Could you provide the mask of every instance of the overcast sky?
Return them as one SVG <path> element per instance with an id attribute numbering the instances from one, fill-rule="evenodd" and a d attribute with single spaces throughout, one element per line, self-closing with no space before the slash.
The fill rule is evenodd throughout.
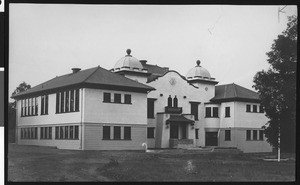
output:
<path id="1" fill-rule="evenodd" d="M 99 66 L 108 69 L 113 68 L 116 62 L 126 54 L 126 49 L 130 48 L 134 57 L 140 60 L 145 59 L 150 64 L 155 64 L 175 70 L 185 76 L 189 69 L 196 65 L 196 60 L 201 60 L 201 66 L 207 69 L 210 73 L 220 84 L 235 83 L 253 90 L 253 78 L 257 71 L 268 68 L 266 52 L 270 51 L 273 41 L 286 27 L 288 15 L 297 14 L 297 6 L 286 6 L 278 19 L 278 9 L 285 6 L 248 6 L 216 5 L 88 5 L 22 4 L 10 4 L 9 12 L 9 96 L 18 85 L 24 81 L 33 86 L 37 85 L 57 76 L 72 72 L 70 68 L 77 67 L 84 69 Z"/>

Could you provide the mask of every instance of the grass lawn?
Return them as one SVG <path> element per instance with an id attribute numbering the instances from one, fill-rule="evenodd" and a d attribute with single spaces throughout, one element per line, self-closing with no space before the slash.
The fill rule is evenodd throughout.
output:
<path id="1" fill-rule="evenodd" d="M 201 152 L 179 153 L 175 151 L 172 153 L 146 153 L 143 151 L 88 151 L 60 150 L 48 147 L 26 146 L 13 144 L 9 144 L 8 149 L 8 181 L 295 181 L 295 160 L 290 160 L 283 162 L 270 162 L 261 160 L 267 155 L 269 156 L 275 154 L 244 154 L 232 153 L 210 152 Z M 295 158 L 295 155 L 283 154 L 283 157 L 290 157 Z"/>

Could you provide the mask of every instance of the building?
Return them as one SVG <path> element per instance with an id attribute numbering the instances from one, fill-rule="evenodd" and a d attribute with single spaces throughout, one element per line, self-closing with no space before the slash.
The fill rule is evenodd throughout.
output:
<path id="1" fill-rule="evenodd" d="M 148 148 L 185 148 L 211 146 L 234 147 L 246 152 L 271 152 L 272 148 L 266 141 L 262 127 L 268 120 L 265 116 L 257 93 L 235 84 L 217 85 L 218 83 L 205 68 L 200 65 L 200 61 L 184 76 L 166 67 L 148 64 L 146 60 L 139 60 L 131 56 L 131 51 L 127 49 L 127 55 L 119 60 L 112 69 L 108 70 L 99 67 L 83 70 L 74 67 L 72 73 L 57 77 L 14 96 L 17 101 L 17 125 L 16 132 L 18 144 L 55 146 L 64 149 L 95 150 L 144 150 L 143 143 L 147 143 Z"/>

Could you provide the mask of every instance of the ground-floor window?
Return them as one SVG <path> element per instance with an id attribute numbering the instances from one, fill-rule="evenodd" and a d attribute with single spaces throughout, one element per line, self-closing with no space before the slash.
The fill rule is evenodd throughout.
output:
<path id="1" fill-rule="evenodd" d="M 198 136 L 199 129 L 195 129 L 195 138 L 198 139 L 199 139 L 199 134 Z"/>
<path id="2" fill-rule="evenodd" d="M 113 130 L 113 134 L 112 138 L 115 140 L 121 140 L 121 130 L 121 126 L 112 126 Z M 111 138 L 111 126 L 103 126 L 103 131 L 102 129 L 103 134 L 103 138 L 101 139 L 106 140 L 110 140 Z M 124 126 L 123 129 L 123 137 L 122 139 L 125 140 L 131 140 L 131 127 L 127 126 Z"/>
<path id="3" fill-rule="evenodd" d="M 131 140 L 131 127 L 124 127 L 124 140 Z"/>
<path id="4" fill-rule="evenodd" d="M 52 127 L 40 127 L 40 139 L 52 139 Z"/>
<path id="5" fill-rule="evenodd" d="M 263 140 L 263 130 L 247 130 L 246 133 L 246 140 Z M 251 136 L 251 131 L 252 133 L 252 139 Z"/>
<path id="6" fill-rule="evenodd" d="M 148 127 L 147 130 L 147 138 L 149 139 L 154 138 L 154 131 L 155 127 Z"/>
<path id="7" fill-rule="evenodd" d="M 37 127 L 30 127 L 28 128 L 21 128 L 21 139 L 37 139 L 38 131 L 37 132 Z"/>
<path id="8" fill-rule="evenodd" d="M 231 130 L 225 130 L 225 141 L 230 141 L 231 139 Z"/>
<path id="9" fill-rule="evenodd" d="M 72 139 L 78 139 L 79 133 L 78 134 L 79 130 L 79 126 L 76 126 L 72 125 L 70 126 L 56 126 L 55 129 L 55 139 L 67 139 L 65 140 Z"/>

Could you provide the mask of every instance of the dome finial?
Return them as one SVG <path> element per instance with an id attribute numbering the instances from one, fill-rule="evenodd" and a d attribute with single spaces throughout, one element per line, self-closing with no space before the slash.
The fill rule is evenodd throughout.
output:
<path id="1" fill-rule="evenodd" d="M 200 60 L 197 60 L 196 62 L 197 66 L 200 66 L 200 62 L 201 64 Z"/>
<path id="2" fill-rule="evenodd" d="M 127 52 L 127 56 L 132 56 L 130 55 L 131 51 L 132 50 L 128 49 L 125 51 Z"/>

